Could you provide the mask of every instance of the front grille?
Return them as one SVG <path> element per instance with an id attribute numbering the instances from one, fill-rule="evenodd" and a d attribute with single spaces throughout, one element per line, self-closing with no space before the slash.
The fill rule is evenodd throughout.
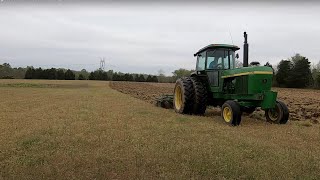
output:
<path id="1" fill-rule="evenodd" d="M 235 80 L 235 84 L 236 94 L 248 94 L 248 76 L 238 76 L 240 77 L 236 77 Z"/>

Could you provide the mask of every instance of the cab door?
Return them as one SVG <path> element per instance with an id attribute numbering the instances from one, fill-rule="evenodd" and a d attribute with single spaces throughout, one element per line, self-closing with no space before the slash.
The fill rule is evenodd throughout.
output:
<path id="1" fill-rule="evenodd" d="M 221 78 L 220 79 L 223 69 L 224 50 L 215 49 L 213 50 L 208 50 L 206 54 L 206 71 L 208 78 L 209 84 L 212 91 L 213 92 L 221 92 L 222 85 Z"/>

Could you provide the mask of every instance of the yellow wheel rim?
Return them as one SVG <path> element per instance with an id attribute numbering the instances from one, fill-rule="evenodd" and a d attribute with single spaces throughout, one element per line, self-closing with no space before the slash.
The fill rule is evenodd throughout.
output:
<path id="1" fill-rule="evenodd" d="M 224 107 L 223 112 L 223 119 L 227 122 L 229 123 L 231 121 L 232 117 L 232 112 L 231 108 L 227 107 Z"/>
<path id="2" fill-rule="evenodd" d="M 182 105 L 182 91 L 180 86 L 176 86 L 174 99 L 175 103 L 176 110 L 177 108 L 179 111 Z"/>

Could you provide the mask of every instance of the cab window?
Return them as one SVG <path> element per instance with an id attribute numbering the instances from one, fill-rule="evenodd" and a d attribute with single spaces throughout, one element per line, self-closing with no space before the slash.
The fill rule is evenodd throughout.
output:
<path id="1" fill-rule="evenodd" d="M 228 51 L 229 53 L 230 67 L 229 69 L 234 69 L 235 67 L 235 52 L 233 51 Z"/>
<path id="2" fill-rule="evenodd" d="M 234 67 L 234 51 L 221 49 L 216 49 L 207 52 L 207 69 L 233 69 Z"/>
<path id="3" fill-rule="evenodd" d="M 208 51 L 207 54 L 207 69 L 222 69 L 223 67 L 224 51 L 222 50 L 211 50 L 213 51 Z"/>
<path id="4" fill-rule="evenodd" d="M 229 69 L 230 68 L 229 65 L 229 56 L 228 55 L 229 51 L 225 51 L 224 64 L 224 69 Z"/>
<path id="5" fill-rule="evenodd" d="M 201 52 L 203 53 L 198 54 L 197 65 L 196 70 L 199 71 L 205 70 L 205 64 L 206 56 L 205 52 Z"/>

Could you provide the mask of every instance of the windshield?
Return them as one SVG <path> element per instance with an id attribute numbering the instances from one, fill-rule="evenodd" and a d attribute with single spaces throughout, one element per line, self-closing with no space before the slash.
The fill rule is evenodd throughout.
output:
<path id="1" fill-rule="evenodd" d="M 216 49 L 207 52 L 207 69 L 233 69 L 234 67 L 234 51 L 230 50 L 222 49 Z"/>

